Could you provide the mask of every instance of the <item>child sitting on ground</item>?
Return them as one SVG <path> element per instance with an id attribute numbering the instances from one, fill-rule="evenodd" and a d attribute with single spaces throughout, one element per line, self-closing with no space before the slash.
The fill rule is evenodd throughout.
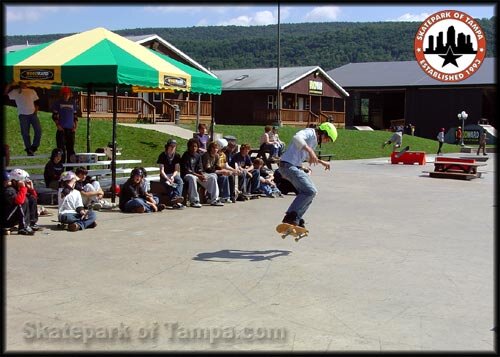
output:
<path id="1" fill-rule="evenodd" d="M 280 190 L 278 189 L 276 184 L 274 181 L 274 177 L 273 172 L 264 165 L 264 161 L 259 158 L 255 158 L 253 162 L 254 169 L 260 171 L 260 183 L 259 190 L 263 193 L 268 197 L 272 198 L 279 197 L 283 197 Z"/>
<path id="2" fill-rule="evenodd" d="M 82 197 L 82 200 L 85 207 L 95 209 L 93 210 L 107 209 L 111 209 L 117 206 L 116 205 L 103 199 L 104 193 L 101 187 L 99 182 L 87 175 L 89 171 L 83 167 L 80 167 L 76 169 L 75 173 L 79 180 L 75 183 L 75 189 L 79 191 Z"/>

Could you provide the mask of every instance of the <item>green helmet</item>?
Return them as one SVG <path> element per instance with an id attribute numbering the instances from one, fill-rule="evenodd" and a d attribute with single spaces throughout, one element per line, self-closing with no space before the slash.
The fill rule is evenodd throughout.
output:
<path id="1" fill-rule="evenodd" d="M 335 127 L 332 123 L 328 122 L 323 122 L 325 123 L 320 124 L 318 128 L 326 132 L 332 141 L 333 142 L 335 142 L 337 138 L 337 131 Z"/>

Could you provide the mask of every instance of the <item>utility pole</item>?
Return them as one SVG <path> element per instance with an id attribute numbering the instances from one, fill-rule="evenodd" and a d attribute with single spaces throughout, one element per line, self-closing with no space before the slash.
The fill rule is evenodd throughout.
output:
<path id="1" fill-rule="evenodd" d="M 277 30 L 277 96 L 276 100 L 277 104 L 277 123 L 278 127 L 281 127 L 281 117 L 280 112 L 281 108 L 280 91 L 280 4 L 278 0 L 278 12 L 277 17 L 278 15 Z"/>

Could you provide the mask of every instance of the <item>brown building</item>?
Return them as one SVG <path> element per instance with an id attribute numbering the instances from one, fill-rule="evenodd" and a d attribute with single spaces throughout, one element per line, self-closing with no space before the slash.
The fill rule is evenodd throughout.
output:
<path id="1" fill-rule="evenodd" d="M 464 125 L 482 122 L 497 127 L 496 88 L 496 58 L 486 58 L 474 75 L 461 82 L 442 82 L 428 76 L 415 61 L 353 63 L 328 71 L 328 74 L 336 79 L 350 95 L 346 107 L 346 126 L 366 125 L 378 129 L 388 129 L 393 122 L 415 125 L 415 135 L 435 139 L 439 128 L 443 127 L 447 129 L 456 127 L 462 124 L 456 116 L 464 110 L 470 115 Z"/>
<path id="2" fill-rule="evenodd" d="M 301 125 L 305 126 L 325 121 L 333 121 L 337 127 L 345 127 L 345 99 L 349 94 L 339 85 L 323 70 L 317 66 L 293 67 L 279 69 L 279 92 L 277 84 L 277 68 L 218 70 L 212 72 L 222 81 L 222 94 L 214 98 L 215 122 L 222 124 L 252 124 L 257 125 L 276 124 L 280 121 L 285 124 Z"/>

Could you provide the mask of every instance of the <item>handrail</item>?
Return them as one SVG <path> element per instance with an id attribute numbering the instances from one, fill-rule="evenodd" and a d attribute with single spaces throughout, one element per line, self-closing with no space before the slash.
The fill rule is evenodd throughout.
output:
<path id="1" fill-rule="evenodd" d="M 139 118 L 145 118 L 151 121 L 154 119 L 156 107 L 141 97 L 117 96 L 117 113 L 122 114 L 137 114 Z M 102 95 L 90 94 L 90 112 L 95 114 L 100 113 L 113 113 L 113 96 L 107 95 Z M 80 109 L 81 107 L 82 116 L 86 116 L 87 110 L 87 94 L 83 93 L 79 93 L 78 98 Z"/>

